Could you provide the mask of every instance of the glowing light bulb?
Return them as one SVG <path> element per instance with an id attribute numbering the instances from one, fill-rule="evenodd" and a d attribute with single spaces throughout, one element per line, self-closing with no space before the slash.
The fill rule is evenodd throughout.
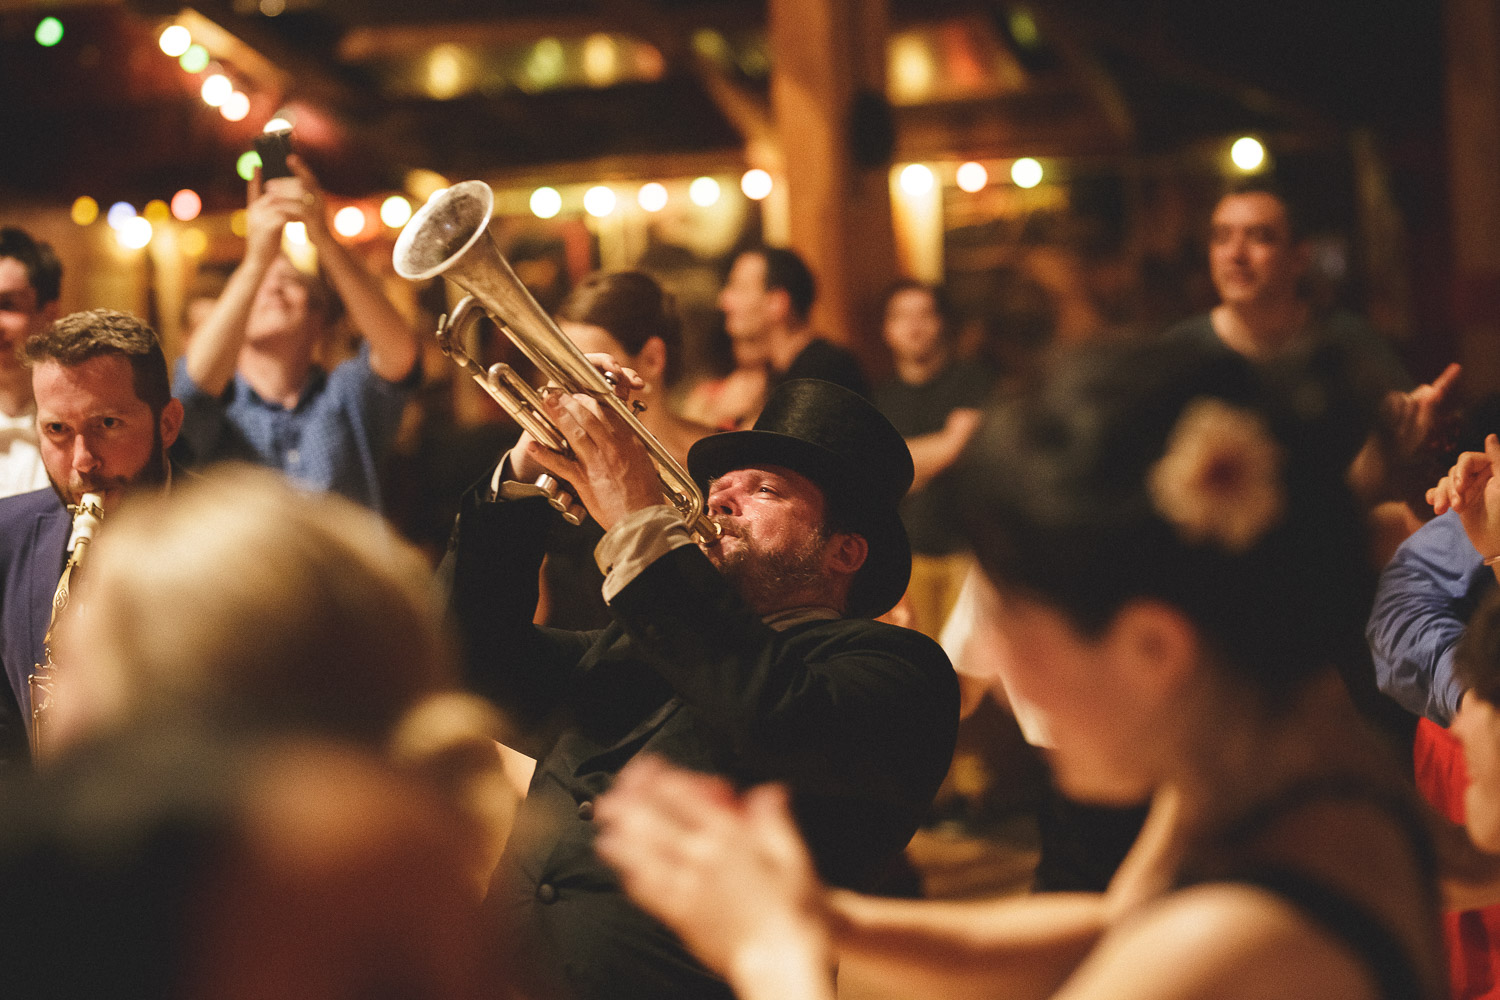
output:
<path id="1" fill-rule="evenodd" d="M 80 226 L 89 226 L 99 217 L 99 206 L 96 200 L 89 196 L 85 195 L 76 199 L 71 208 L 70 214 L 73 221 Z"/>
<path id="2" fill-rule="evenodd" d="M 924 195 L 932 190 L 935 182 L 934 176 L 930 168 L 922 164 L 914 163 L 903 168 L 899 176 L 899 184 L 902 191 L 910 196 L 917 196 Z"/>
<path id="3" fill-rule="evenodd" d="M 988 184 L 988 172 L 982 164 L 974 161 L 970 161 L 960 165 L 957 169 L 955 178 L 957 186 L 962 190 L 969 193 L 975 193 L 983 189 Z"/>
<path id="4" fill-rule="evenodd" d="M 49 16 L 42 19 L 38 24 L 35 30 L 34 37 L 36 42 L 43 47 L 53 47 L 60 43 L 64 34 L 64 28 L 62 22 L 56 17 Z"/>
<path id="5" fill-rule="evenodd" d="M 286 241 L 294 245 L 301 246 L 308 244 L 308 237 L 305 223 L 299 221 L 287 222 L 283 231 Z"/>
<path id="6" fill-rule="evenodd" d="M 651 182 L 641 186 L 637 196 L 638 203 L 643 210 L 649 213 L 656 213 L 665 207 L 668 201 L 668 191 L 661 183 Z"/>
<path id="7" fill-rule="evenodd" d="M 228 121 L 235 122 L 243 120 L 248 114 L 250 107 L 249 97 L 242 92 L 234 91 L 224 101 L 219 107 L 221 115 Z"/>
<path id="8" fill-rule="evenodd" d="M 255 170 L 263 164 L 257 151 L 251 150 L 240 155 L 236 162 L 236 172 L 241 179 L 248 181 L 253 178 Z"/>
<path id="9" fill-rule="evenodd" d="M 205 78 L 200 90 L 200 94 L 205 103 L 212 107 L 220 107 L 234 92 L 233 84 L 227 77 L 220 73 L 216 73 Z"/>
<path id="10" fill-rule="evenodd" d="M 1266 155 L 1264 146 L 1254 138 L 1246 136 L 1240 138 L 1234 142 L 1231 148 L 1231 160 L 1241 170 L 1247 172 L 1254 171 L 1263 165 Z"/>
<path id="11" fill-rule="evenodd" d="M 385 225 L 393 229 L 402 227 L 410 220 L 413 211 L 411 204 L 405 197 L 398 195 L 393 195 L 384 200 L 380 209 L 380 218 Z"/>
<path id="12" fill-rule="evenodd" d="M 367 221 L 364 211 L 356 206 L 350 205 L 339 210 L 335 215 L 333 221 L 335 232 L 347 238 L 352 238 L 363 232 Z"/>
<path id="13" fill-rule="evenodd" d="M 558 215 L 562 206 L 562 199 L 560 193 L 552 187 L 542 187 L 535 190 L 531 196 L 529 204 L 533 214 L 542 219 L 549 219 Z"/>
<path id="14" fill-rule="evenodd" d="M 126 202 L 121 201 L 113 204 L 108 211 L 106 216 L 107 224 L 118 232 L 128 223 L 130 219 L 135 218 L 137 214 L 134 206 Z"/>
<path id="15" fill-rule="evenodd" d="M 206 69 L 210 62 L 210 57 L 206 48 L 199 44 L 194 43 L 179 57 L 179 66 L 188 73 L 197 73 Z"/>
<path id="16" fill-rule="evenodd" d="M 136 250 L 143 248 L 149 243 L 153 235 L 153 228 L 151 222 L 142 216 L 134 216 L 121 227 L 116 230 L 116 237 L 119 244 L 127 249 Z"/>
<path id="17" fill-rule="evenodd" d="M 190 189 L 182 189 L 175 193 L 170 203 L 171 214 L 180 221 L 189 222 L 198 217 L 202 209 L 202 201 L 200 196 L 194 191 Z"/>
<path id="18" fill-rule="evenodd" d="M 759 201 L 769 196 L 773 189 L 773 180 L 770 174 L 762 169 L 756 168 L 748 171 L 741 177 L 741 190 L 748 199 Z"/>
<path id="19" fill-rule="evenodd" d="M 192 44 L 191 34 L 187 28 L 181 25 L 174 24 L 164 29 L 159 38 L 158 44 L 163 53 L 174 58 L 180 57 L 189 49 Z"/>
<path id="20" fill-rule="evenodd" d="M 141 213 L 143 217 L 155 224 L 165 223 L 171 216 L 167 203 L 159 199 L 154 199 L 147 203 Z"/>
<path id="21" fill-rule="evenodd" d="M 717 181 L 710 177 L 705 177 L 696 178 L 689 187 L 689 196 L 691 201 L 700 207 L 710 207 L 718 201 L 720 196 L 720 187 Z"/>
<path id="22" fill-rule="evenodd" d="M 1029 157 L 1016 160 L 1012 165 L 1011 172 L 1012 181 L 1021 188 L 1028 189 L 1036 187 L 1044 177 L 1044 169 L 1038 161 Z"/>
<path id="23" fill-rule="evenodd" d="M 599 185 L 590 188 L 584 194 L 584 208 L 591 215 L 598 218 L 602 218 L 611 214 L 616 206 L 616 196 L 612 189 L 603 185 Z"/>

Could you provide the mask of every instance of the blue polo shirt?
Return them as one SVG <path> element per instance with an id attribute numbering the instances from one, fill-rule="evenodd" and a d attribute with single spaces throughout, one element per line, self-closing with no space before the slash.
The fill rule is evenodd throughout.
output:
<path id="1" fill-rule="evenodd" d="M 330 374 L 314 368 L 295 405 L 290 408 L 262 399 L 237 372 L 220 397 L 207 394 L 188 376 L 185 359 L 179 359 L 174 372 L 174 395 L 184 404 L 185 416 L 182 434 L 196 466 L 224 460 L 240 460 L 276 468 L 307 488 L 336 492 L 378 511 L 382 509 L 378 468 L 397 432 L 405 404 L 421 377 L 419 364 L 400 382 L 388 382 L 370 369 L 368 343 L 363 343 L 357 356 L 337 366 Z"/>

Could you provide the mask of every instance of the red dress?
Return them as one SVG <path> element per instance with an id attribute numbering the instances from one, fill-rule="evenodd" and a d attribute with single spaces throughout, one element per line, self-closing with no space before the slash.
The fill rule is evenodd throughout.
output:
<path id="1" fill-rule="evenodd" d="M 1500 904 L 1480 910 L 1444 913 L 1443 926 L 1450 968 L 1451 995 L 1456 1000 L 1500 1000 Z M 1460 742 L 1445 729 L 1424 718 L 1419 721 L 1414 744 L 1415 777 L 1419 791 L 1434 807 L 1451 821 L 1461 823 L 1465 820 L 1464 795 L 1467 783 L 1466 767 Z"/>

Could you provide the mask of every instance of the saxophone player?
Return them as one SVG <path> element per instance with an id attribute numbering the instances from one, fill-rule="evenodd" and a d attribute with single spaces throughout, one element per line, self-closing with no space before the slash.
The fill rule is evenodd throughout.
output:
<path id="1" fill-rule="evenodd" d="M 37 664 L 45 662 L 44 638 L 51 620 L 52 603 L 65 563 L 75 508 L 87 493 L 97 495 L 104 520 L 132 490 L 159 488 L 170 480 L 168 451 L 176 440 L 183 418 L 182 404 L 171 397 L 166 361 L 156 334 L 149 326 L 127 314 L 106 309 L 70 314 L 27 340 L 20 352 L 32 375 L 41 452 L 50 487 L 0 500 L 0 663 L 5 679 L 0 685 L 0 765 L 10 766 L 27 762 L 31 709 L 29 678 Z"/>

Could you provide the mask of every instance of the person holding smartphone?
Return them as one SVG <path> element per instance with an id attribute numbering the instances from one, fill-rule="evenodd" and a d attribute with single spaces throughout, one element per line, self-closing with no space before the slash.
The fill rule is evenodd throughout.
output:
<path id="1" fill-rule="evenodd" d="M 195 465 L 234 458 L 277 468 L 308 487 L 337 492 L 379 511 L 382 507 L 378 466 L 393 439 L 407 398 L 419 380 L 417 335 L 387 299 L 375 280 L 329 230 L 323 195 L 315 176 L 299 156 L 285 155 L 286 176 L 257 176 L 249 183 L 247 250 L 209 315 L 196 330 L 175 370 L 174 393 L 187 410 L 183 434 Z M 316 353 L 341 307 L 364 340 L 356 356 L 326 371 L 316 364 Z M 305 274 L 281 250 L 282 230 L 290 222 L 302 222 L 318 260 L 319 274 Z"/>

